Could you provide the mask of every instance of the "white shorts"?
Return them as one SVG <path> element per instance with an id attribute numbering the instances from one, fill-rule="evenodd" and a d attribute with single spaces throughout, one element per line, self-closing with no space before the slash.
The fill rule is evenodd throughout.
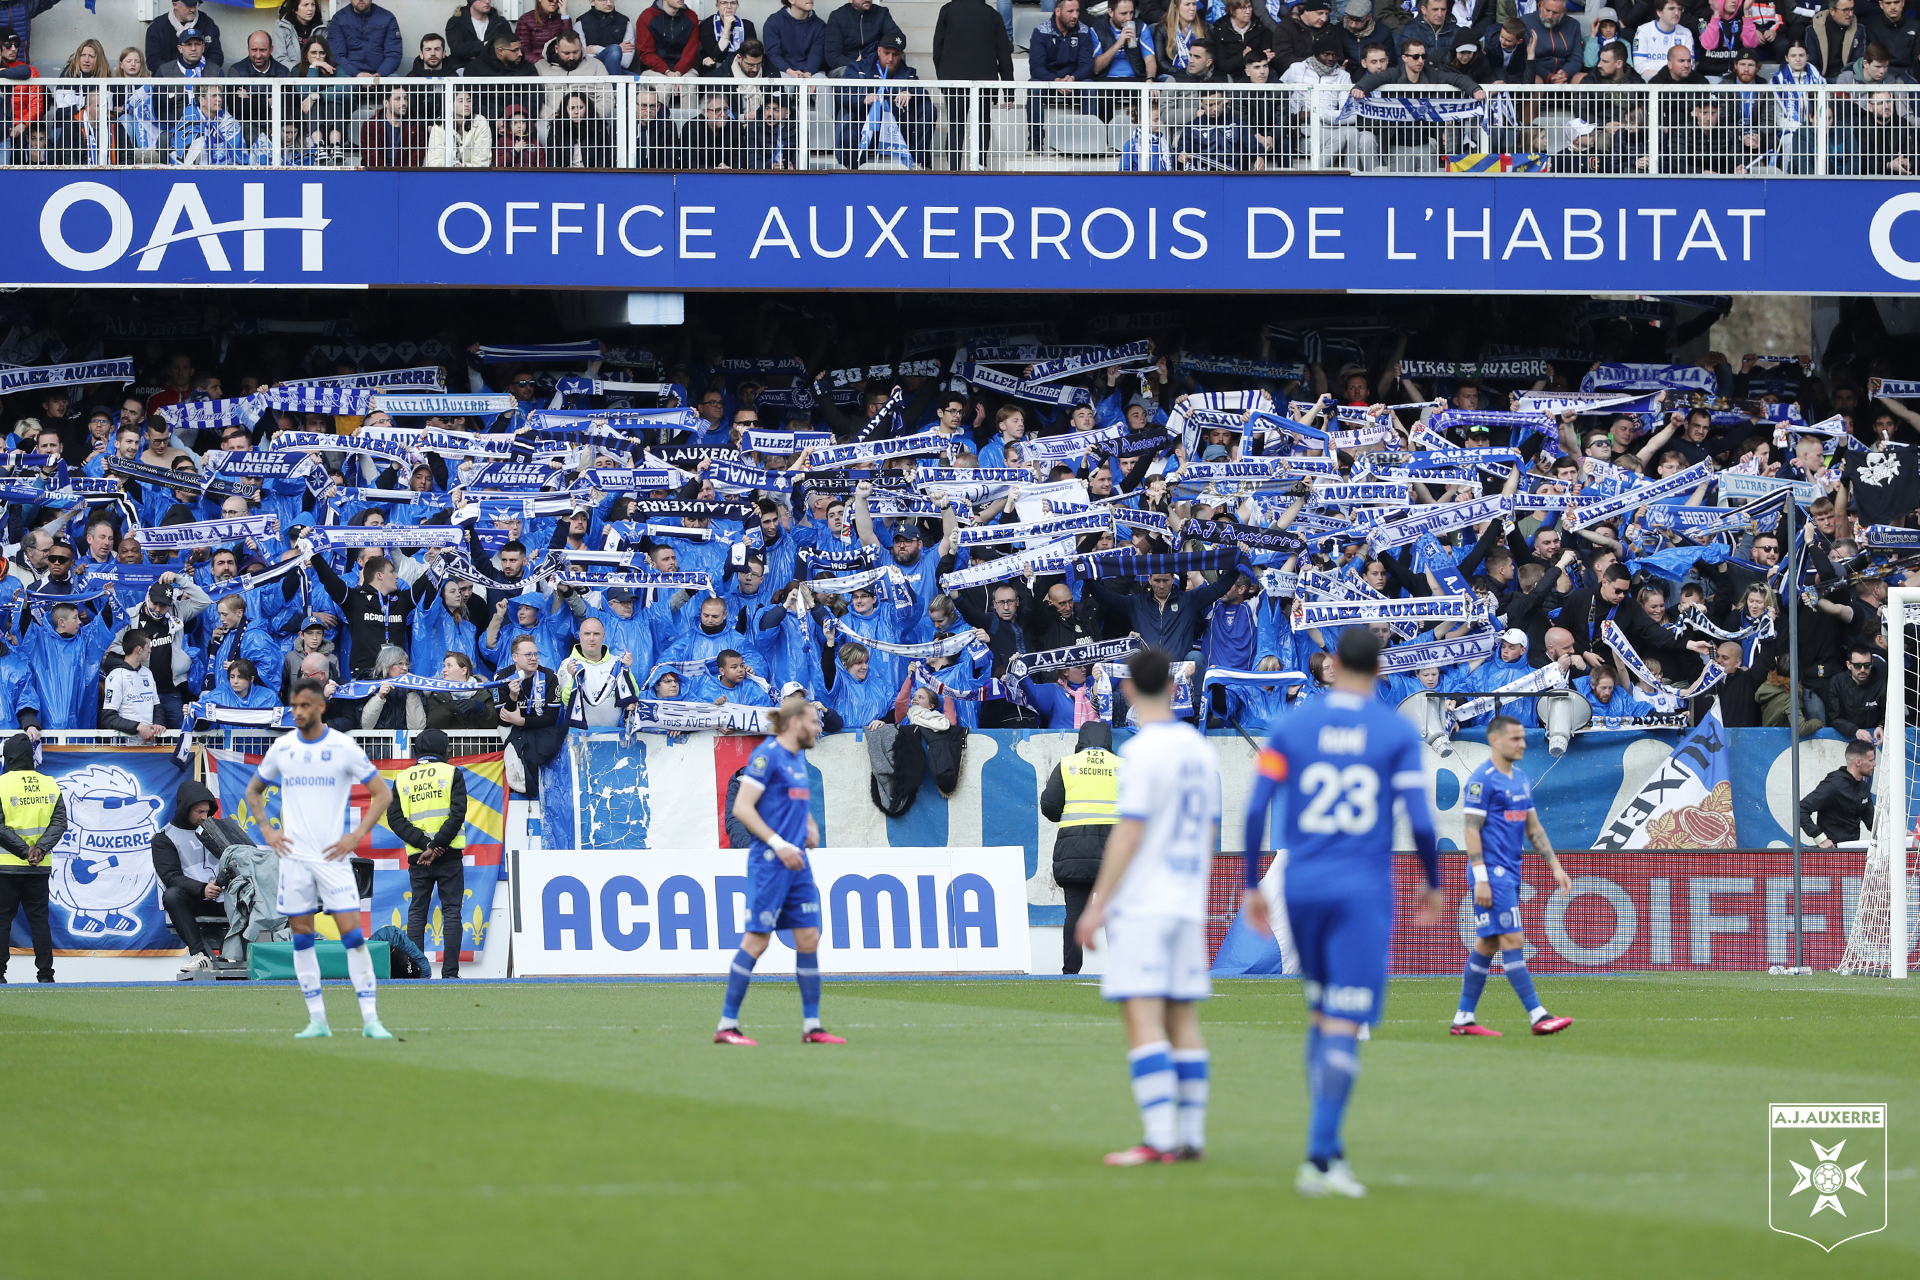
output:
<path id="1" fill-rule="evenodd" d="M 278 864 L 277 913 L 283 916 L 310 915 L 321 909 L 331 913 L 358 912 L 362 902 L 349 860 L 311 861 L 283 857 Z"/>
<path id="2" fill-rule="evenodd" d="M 1206 950 L 1204 921 L 1165 916 L 1130 916 L 1123 919 L 1109 918 L 1106 923 L 1107 958 L 1101 986 L 1103 998 L 1110 1000 L 1157 997 L 1178 1001 L 1206 1000 L 1210 995 L 1210 973 Z"/>

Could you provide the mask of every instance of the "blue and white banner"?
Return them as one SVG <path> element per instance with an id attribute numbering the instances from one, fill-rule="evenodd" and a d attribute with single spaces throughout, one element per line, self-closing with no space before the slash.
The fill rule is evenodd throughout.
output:
<path id="1" fill-rule="evenodd" d="M 1730 741 L 1716 701 L 1709 715 L 1680 741 L 1673 751 L 1595 838 L 1592 848 L 1615 850 L 1651 848 L 1736 847 Z M 1719 814 L 1725 817 L 1711 827 L 1721 838 L 1705 843 L 1696 838 L 1702 823 L 1687 824 L 1688 816 L 1697 811 L 1704 815 Z"/>
<path id="2" fill-rule="evenodd" d="M 9 245 L 8 283 L 33 287 L 375 286 L 544 287 L 587 278 L 608 289 L 766 291 L 769 278 L 800 293 L 843 286 L 849 260 L 883 271 L 895 291 L 1138 292 L 1145 279 L 1176 290 L 1403 292 L 1413 276 L 1446 271 L 1473 293 L 1911 294 L 1920 278 L 1920 198 L 1900 184 L 1818 177 L 1742 182 L 1733 196 L 1723 178 L 1257 175 L 944 174 L 549 173 L 532 193 L 513 171 L 15 170 L 0 215 L 0 242 Z M 919 336 L 908 353 L 961 342 L 972 327 Z M 1036 339 L 1036 323 L 989 325 L 1012 341 Z M 832 233 L 818 242 L 805 232 L 811 209 Z M 1807 227 L 1822 228 L 1824 253 L 1806 253 Z M 1414 110 L 1371 97 L 1359 112 Z"/>
<path id="3" fill-rule="evenodd" d="M 168 928 L 150 852 L 152 838 L 170 818 L 181 775 L 167 747 L 129 748 L 68 747 L 43 744 L 38 769 L 58 782 L 67 810 L 69 829 L 51 854 L 50 919 L 56 956 L 164 956 L 185 954 L 179 940 Z M 15 952 L 32 948 L 24 912 L 15 915 L 10 941 Z M 26 967 L 16 957 L 15 974 Z"/>

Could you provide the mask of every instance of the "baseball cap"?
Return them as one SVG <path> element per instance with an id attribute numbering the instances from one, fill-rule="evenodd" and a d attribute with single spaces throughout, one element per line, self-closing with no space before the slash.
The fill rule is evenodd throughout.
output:
<path id="1" fill-rule="evenodd" d="M 1523 646 L 1529 643 L 1527 633 L 1517 628 L 1509 628 L 1500 637 L 1502 644 Z"/>
<path id="2" fill-rule="evenodd" d="M 1462 52 L 1477 53 L 1480 48 L 1479 42 L 1472 40 L 1463 40 L 1456 43 L 1453 48 L 1456 53 Z"/>
<path id="3" fill-rule="evenodd" d="M 1576 117 L 1570 120 L 1568 124 L 1568 131 L 1569 137 L 1575 139 L 1587 136 L 1597 131 L 1598 126 Z"/>
<path id="4" fill-rule="evenodd" d="M 173 587 L 169 584 L 163 584 L 156 582 L 151 585 L 148 592 L 148 602 L 157 608 L 169 608 L 173 602 Z"/>
<path id="5" fill-rule="evenodd" d="M 788 681 L 782 685 L 779 695 L 779 700 L 784 701 L 787 697 L 797 694 L 804 697 L 807 693 L 805 686 L 797 681 Z"/>
<path id="6" fill-rule="evenodd" d="M 325 630 L 326 624 L 316 616 L 310 615 L 303 620 L 301 631 L 314 630 Z"/>
<path id="7" fill-rule="evenodd" d="M 185 44 L 191 41 L 199 41 L 205 44 L 207 37 L 195 28 L 189 27 L 184 29 L 178 34 L 176 44 Z"/>
<path id="8" fill-rule="evenodd" d="M 629 588 L 623 587 L 612 587 L 606 593 L 607 600 L 617 603 L 632 603 L 635 598 L 633 591 Z"/>
<path id="9" fill-rule="evenodd" d="M 0 44 L 14 43 L 12 44 L 20 44 L 20 37 L 12 27 L 0 27 Z"/>
<path id="10" fill-rule="evenodd" d="M 897 51 L 905 52 L 906 44 L 904 36 L 900 34 L 883 35 L 878 42 L 878 46 L 891 48 Z"/>
<path id="11" fill-rule="evenodd" d="M 1617 13 L 1612 7 L 1602 6 L 1589 12 L 1590 25 L 1603 21 L 1613 21 L 1617 26 L 1621 23 Z"/>

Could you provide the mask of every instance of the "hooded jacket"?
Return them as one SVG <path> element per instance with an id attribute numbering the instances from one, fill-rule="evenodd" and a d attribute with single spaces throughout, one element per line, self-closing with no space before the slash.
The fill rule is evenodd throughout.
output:
<path id="1" fill-rule="evenodd" d="M 1112 829 L 1109 823 L 1090 823 L 1064 828 L 1057 833 L 1053 854 L 1053 876 L 1059 884 L 1092 884 L 1097 878 L 1107 839 Z M 1057 762 L 1049 775 L 1040 799 L 1040 811 L 1049 821 L 1057 823 L 1063 815 L 1066 797 L 1061 767 Z M 1093 749 L 1112 752 L 1112 728 L 1103 721 L 1095 720 L 1083 724 L 1078 733 L 1075 752 Z"/>
<path id="2" fill-rule="evenodd" d="M 151 853 L 155 873 L 165 888 L 183 887 L 196 893 L 208 882 L 186 875 L 180 851 L 195 839 L 216 859 L 230 845 L 244 845 L 249 843 L 246 833 L 233 819 L 220 817 L 218 797 L 202 783 L 187 778 L 177 788 L 175 806 L 166 826 L 152 838 Z M 188 827 L 184 821 L 187 814 L 197 803 L 211 803 L 213 807 L 198 827 Z"/>

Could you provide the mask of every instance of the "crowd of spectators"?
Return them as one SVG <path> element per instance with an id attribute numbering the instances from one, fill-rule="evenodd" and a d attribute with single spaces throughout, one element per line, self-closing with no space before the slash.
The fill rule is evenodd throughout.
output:
<path id="1" fill-rule="evenodd" d="M 738 727 L 684 709 L 768 706 L 793 685 L 820 702 L 828 732 L 909 724 L 929 734 L 1001 725 L 1072 729 L 1092 717 L 1126 720 L 1103 642 L 1147 641 L 1191 662 L 1182 714 L 1257 734 L 1290 702 L 1320 695 L 1340 628 L 1297 621 L 1294 606 L 1330 593 L 1379 602 L 1459 596 L 1472 617 L 1401 627 L 1370 621 L 1394 653 L 1402 644 L 1481 638 L 1477 652 L 1392 673 L 1383 698 L 1436 690 L 1459 704 L 1551 667 L 1603 717 L 1665 726 L 1717 699 L 1726 725 L 1788 724 L 1785 609 L 1798 609 L 1802 728 L 1874 740 L 1885 708 L 1881 606 L 1902 561 L 1859 526 L 1913 526 L 1920 503 L 1919 411 L 1874 389 L 1855 367 L 1779 356 L 1617 366 L 1689 391 L 1607 390 L 1608 360 L 1662 339 L 1623 320 L 1579 349 L 1539 355 L 1528 378 L 1407 362 L 1405 334 L 1389 339 L 1267 331 L 1242 374 L 1227 357 L 1094 351 L 1101 367 L 1045 385 L 1078 389 L 1051 406 L 966 378 L 952 337 L 898 368 L 831 370 L 836 351 L 799 329 L 731 359 L 704 343 L 659 367 L 596 365 L 603 381 L 666 379 L 664 394 L 595 392 L 576 356 L 521 349 L 522 366 L 498 363 L 476 344 L 441 375 L 452 392 L 503 392 L 512 406 L 494 418 L 426 419 L 434 447 L 365 452 L 397 426 L 382 412 L 265 412 L 249 427 L 229 411 L 294 372 L 241 358 L 207 369 L 194 352 L 149 349 L 134 387 L 88 402 L 66 387 L 12 398 L 0 729 L 110 729 L 154 741 L 197 705 L 208 718 L 276 710 L 300 676 L 328 681 L 337 726 L 360 729 L 506 730 L 524 766 L 552 757 L 569 725 L 633 729 L 642 703 L 680 709 L 665 728 Z M 1390 520 L 1505 493 L 1519 504 L 1414 543 L 1366 541 L 1383 514 L 1315 495 L 1313 480 L 1407 484 Z M 1802 584 L 1782 583 L 1789 544 L 1777 509 L 1701 534 L 1723 472 L 1806 484 Z M 682 405 L 678 419 L 609 430 L 559 448 L 533 412 L 562 405 L 604 412 Z M 1478 416 L 1514 396 L 1567 394 L 1597 376 L 1601 389 L 1560 412 Z M 1583 507 L 1684 472 L 1683 482 L 1601 520 L 1578 520 L 1557 494 Z M 483 439 L 510 432 L 536 466 L 496 489 Z M 235 458 L 281 446 L 313 460 L 289 475 L 253 477 Z M 1283 457 L 1264 478 L 1224 479 L 1210 466 Z M 1062 534 L 993 531 L 1079 515 L 1094 525 Z M 877 451 L 856 473 L 822 451 L 852 440 Z M 612 559 L 615 572 L 705 576 L 596 587 Z M 276 516 L 180 542 L 179 525 Z M 120 479 L 76 501 L 68 476 Z M 1437 448 L 1463 451 L 1422 472 L 1418 451 Z M 1245 422 L 1263 394 L 1277 417 Z M 326 537 L 391 525 L 391 537 Z M 1525 697 L 1507 708 L 1535 724 Z"/>
<path id="2" fill-rule="evenodd" d="M 1810 173 L 1910 176 L 1920 164 L 1913 86 L 1920 25 L 1909 0 L 1834 0 L 1825 8 L 1763 0 L 1651 0 L 1569 14 L 1565 0 L 1514 5 L 1505 0 L 1257 0 L 1106 0 L 1092 13 L 1081 0 L 1059 0 L 1026 38 L 1025 150 L 1116 153 L 1121 170 L 1249 171 L 1307 165 L 1437 169 L 1445 156 L 1491 150 L 1559 173 Z M 117 59 L 96 39 L 81 43 L 49 88 L 28 59 L 27 21 L 47 2 L 1 4 L 0 26 L 0 164 L 266 164 L 301 166 L 585 168 L 613 167 L 625 102 L 612 80 L 638 78 L 631 128 L 634 168 L 777 169 L 797 167 L 795 120 L 810 81 L 842 78 L 881 83 L 817 91 L 810 109 L 830 119 L 833 161 L 852 169 L 883 156 L 914 167 L 963 167 L 969 126 L 990 165 L 1001 94 L 920 88 L 905 34 L 884 4 L 847 0 L 823 18 L 812 0 L 792 0 L 757 27 L 732 0 L 714 0 L 705 14 L 681 0 L 658 0 L 629 18 L 608 1 L 536 0 L 512 23 L 482 0 L 461 4 L 440 30 L 408 34 L 377 0 L 349 0 L 329 16 L 320 0 L 284 0 L 270 25 L 228 42 L 206 7 L 174 0 Z M 987 0 L 945 0 L 928 51 L 940 81 L 1013 82 L 1016 78 L 1011 25 Z M 1388 100 L 1424 87 L 1436 95 L 1502 99 L 1501 85 L 1560 90 L 1510 102 L 1471 123 L 1352 110 L 1348 98 Z M 1648 86 L 1718 86 L 1705 92 L 1650 99 Z M 1862 86 L 1816 103 L 1806 86 Z M 1140 86 L 1160 83 L 1140 129 Z M 280 94 L 281 138 L 272 139 L 270 94 Z"/>

